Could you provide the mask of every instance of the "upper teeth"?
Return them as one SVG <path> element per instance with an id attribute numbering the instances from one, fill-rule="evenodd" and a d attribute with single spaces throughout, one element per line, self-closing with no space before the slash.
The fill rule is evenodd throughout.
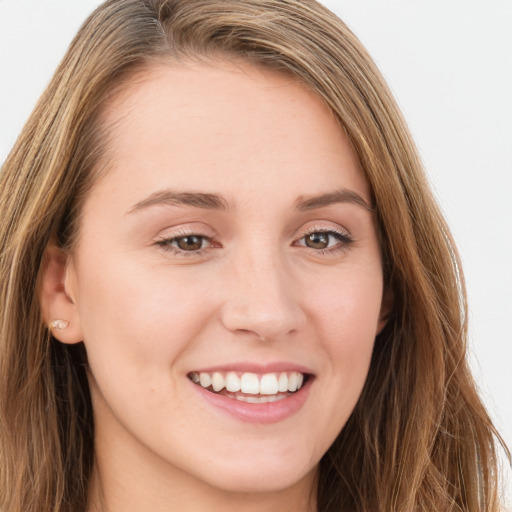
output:
<path id="1" fill-rule="evenodd" d="M 244 373 L 230 372 L 225 373 L 217 372 L 193 372 L 189 375 L 192 381 L 204 388 L 212 387 L 215 392 L 218 392 L 225 388 L 229 392 L 239 392 L 256 395 L 260 394 L 267 395 L 274 395 L 281 392 L 294 392 L 301 388 L 304 378 L 304 374 L 293 371 L 292 372 L 270 373 L 260 375 L 248 372 Z"/>

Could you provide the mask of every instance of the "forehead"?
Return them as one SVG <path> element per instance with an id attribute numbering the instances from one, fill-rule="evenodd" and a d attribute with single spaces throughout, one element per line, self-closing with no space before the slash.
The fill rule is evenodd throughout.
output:
<path id="1" fill-rule="evenodd" d="M 323 180 L 318 181 L 318 190 L 311 190 L 310 194 L 323 193 L 325 188 L 339 188 L 339 176 L 344 175 L 348 183 L 369 199 L 368 186 L 360 170 L 357 158 L 336 118 L 317 96 L 294 77 L 245 63 L 218 60 L 205 63 L 190 62 L 155 66 L 138 73 L 110 102 L 104 112 L 103 119 L 110 135 L 109 152 L 109 172 L 126 182 L 132 177 L 143 176 L 144 186 L 150 192 L 166 186 L 189 189 L 194 188 L 225 189 L 208 191 L 222 193 L 231 186 L 253 179 L 255 186 L 263 185 L 296 187 L 299 194 L 301 182 L 323 174 Z M 133 186 L 140 190 L 140 183 Z"/>

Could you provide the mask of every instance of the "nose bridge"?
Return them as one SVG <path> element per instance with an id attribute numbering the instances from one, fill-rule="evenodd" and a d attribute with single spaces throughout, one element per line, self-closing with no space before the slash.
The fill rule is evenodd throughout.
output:
<path id="1" fill-rule="evenodd" d="M 232 263 L 232 272 L 227 284 L 228 288 L 222 316 L 223 323 L 230 331 L 249 332 L 254 333 L 258 338 L 269 340 L 288 334 L 298 329 L 301 323 L 303 315 L 299 304 L 294 297 L 291 282 L 291 276 L 286 264 L 283 260 L 277 247 L 268 248 L 268 244 L 260 244 L 259 248 L 252 246 L 240 251 Z"/>

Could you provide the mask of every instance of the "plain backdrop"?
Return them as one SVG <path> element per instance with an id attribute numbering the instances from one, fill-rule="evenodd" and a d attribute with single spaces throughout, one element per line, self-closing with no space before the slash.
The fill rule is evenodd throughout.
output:
<path id="1" fill-rule="evenodd" d="M 481 393 L 497 425 L 508 444 L 512 446 L 512 339 L 509 322 L 512 316 L 512 0 L 323 0 L 325 4 L 339 15 L 365 44 L 390 85 L 414 135 L 434 190 L 451 227 L 462 256 L 469 296 L 471 361 Z M 14 141 L 74 35 L 85 18 L 100 2 L 95 0 L 0 0 L 0 163 L 4 160 Z M 505 484 L 510 496 L 510 482 Z"/>

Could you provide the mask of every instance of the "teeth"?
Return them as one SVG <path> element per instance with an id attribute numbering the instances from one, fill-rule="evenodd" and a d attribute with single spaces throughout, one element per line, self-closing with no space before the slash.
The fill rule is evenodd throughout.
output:
<path id="1" fill-rule="evenodd" d="M 249 403 L 264 403 L 275 402 L 284 398 L 286 397 L 282 395 L 280 396 L 267 395 L 269 396 L 250 396 L 240 395 L 236 397 L 237 400 Z"/>
<path id="2" fill-rule="evenodd" d="M 283 372 L 283 373 L 280 374 L 278 384 L 278 391 L 281 392 L 287 392 L 288 390 L 288 378 L 287 374 Z"/>
<path id="3" fill-rule="evenodd" d="M 278 374 L 272 373 L 260 375 L 251 372 L 239 373 L 231 371 L 224 374 L 220 372 L 200 372 L 202 373 L 192 372 L 188 377 L 194 382 L 204 388 L 212 388 L 214 392 L 220 392 L 225 388 L 227 392 L 233 393 L 237 393 L 241 392 L 247 395 L 263 395 L 270 399 L 263 400 L 264 397 L 236 397 L 252 403 L 269 402 L 282 397 L 275 397 L 279 393 L 295 392 L 302 387 L 304 380 L 304 374 L 297 372 L 282 372 Z M 258 400 L 254 402 L 253 398 Z"/>
<path id="4" fill-rule="evenodd" d="M 226 376 L 226 387 L 227 391 L 232 392 L 239 392 L 241 389 L 241 380 L 235 372 L 228 372 Z"/>
<path id="5" fill-rule="evenodd" d="M 243 373 L 241 379 L 241 392 L 249 394 L 259 394 L 260 391 L 259 380 L 257 375 L 253 373 Z"/>
<path id="6" fill-rule="evenodd" d="M 266 374 L 262 376 L 260 383 L 260 394 L 267 395 L 273 395 L 277 394 L 278 390 L 278 381 L 275 374 Z"/>
<path id="7" fill-rule="evenodd" d="M 202 388 L 207 388 L 211 385 L 212 381 L 210 374 L 201 372 L 199 376 L 199 382 Z"/>
<path id="8" fill-rule="evenodd" d="M 225 387 L 225 380 L 222 374 L 215 372 L 212 377 L 212 386 L 214 391 L 217 392 L 221 390 Z"/>
<path id="9" fill-rule="evenodd" d="M 293 392 L 297 390 L 298 380 L 298 378 L 297 373 L 293 372 L 294 373 L 291 373 L 288 379 L 288 391 Z"/>

